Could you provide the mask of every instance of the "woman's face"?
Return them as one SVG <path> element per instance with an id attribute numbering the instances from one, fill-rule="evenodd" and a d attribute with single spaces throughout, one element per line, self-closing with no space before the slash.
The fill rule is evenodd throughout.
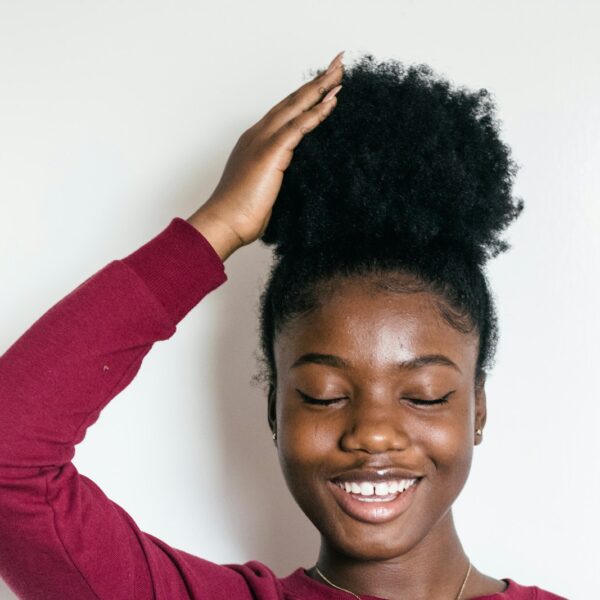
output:
<path id="1" fill-rule="evenodd" d="M 374 285 L 374 278 L 342 278 L 317 310 L 288 322 L 277 336 L 274 347 L 277 377 L 275 396 L 270 398 L 270 416 L 276 428 L 279 457 L 287 484 L 300 507 L 332 546 L 347 555 L 369 560 L 399 557 L 420 542 L 448 512 L 465 483 L 470 469 L 476 429 L 485 423 L 485 393 L 474 383 L 478 349 L 478 335 L 461 333 L 444 321 L 437 307 L 438 298 L 428 293 L 401 293 L 384 291 Z M 420 404 L 444 398 L 446 403 Z M 416 477 L 417 483 L 399 492 Z M 316 403 L 310 398 L 329 401 Z"/>

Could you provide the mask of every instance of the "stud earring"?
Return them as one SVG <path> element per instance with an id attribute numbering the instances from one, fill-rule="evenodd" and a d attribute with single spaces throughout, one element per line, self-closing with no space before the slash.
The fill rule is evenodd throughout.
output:
<path id="1" fill-rule="evenodd" d="M 277 433 L 275 432 L 272 433 L 272 438 L 275 443 L 277 439 Z"/>
<path id="2" fill-rule="evenodd" d="M 479 428 L 475 431 L 476 435 L 482 435 L 482 429 Z"/>

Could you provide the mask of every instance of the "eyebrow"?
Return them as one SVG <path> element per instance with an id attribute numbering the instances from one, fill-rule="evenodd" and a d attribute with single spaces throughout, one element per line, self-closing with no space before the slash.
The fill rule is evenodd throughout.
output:
<path id="1" fill-rule="evenodd" d="M 420 356 L 410 360 L 395 363 L 396 368 L 407 370 L 414 370 L 425 366 L 436 365 L 447 366 L 456 370 L 462 374 L 461 370 L 451 359 L 444 355 L 440 354 L 429 354 Z M 320 364 L 340 369 L 349 368 L 349 363 L 336 355 L 317 353 L 306 353 L 298 358 L 291 366 L 290 370 L 305 364 Z"/>

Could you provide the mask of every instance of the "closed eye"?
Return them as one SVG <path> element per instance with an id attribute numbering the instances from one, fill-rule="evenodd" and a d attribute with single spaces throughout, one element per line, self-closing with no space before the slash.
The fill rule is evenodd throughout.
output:
<path id="1" fill-rule="evenodd" d="M 296 390 L 305 403 L 322 406 L 327 406 L 345 399 L 346 397 L 323 399 L 315 398 L 308 395 L 297 389 Z M 402 398 L 416 405 L 436 405 L 448 403 L 450 396 L 456 391 L 454 390 L 440 398 L 432 400 L 428 400 L 406 397 Z"/>
<path id="2" fill-rule="evenodd" d="M 305 403 L 322 406 L 327 406 L 334 403 L 345 399 L 345 397 L 338 398 L 324 399 L 320 399 L 309 396 L 298 389 L 296 390 L 302 398 Z"/>
<path id="3" fill-rule="evenodd" d="M 412 403 L 416 405 L 428 405 L 443 404 L 448 402 L 450 395 L 454 393 L 457 390 L 454 390 L 440 398 L 432 400 L 426 400 L 414 398 L 407 397 L 403 397 L 403 399 L 407 400 Z"/>

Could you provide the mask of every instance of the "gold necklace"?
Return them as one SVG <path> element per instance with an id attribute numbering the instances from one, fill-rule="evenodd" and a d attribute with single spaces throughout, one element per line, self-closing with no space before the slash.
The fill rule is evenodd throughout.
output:
<path id="1" fill-rule="evenodd" d="M 335 584 L 325 577 L 325 576 L 315 564 L 315 570 L 323 580 L 333 587 L 339 590 L 343 591 L 360 600 L 360 596 L 350 591 Z M 455 600 L 460 600 L 469 575 L 471 571 L 472 566 L 469 560 L 468 569 L 457 596 Z"/>

